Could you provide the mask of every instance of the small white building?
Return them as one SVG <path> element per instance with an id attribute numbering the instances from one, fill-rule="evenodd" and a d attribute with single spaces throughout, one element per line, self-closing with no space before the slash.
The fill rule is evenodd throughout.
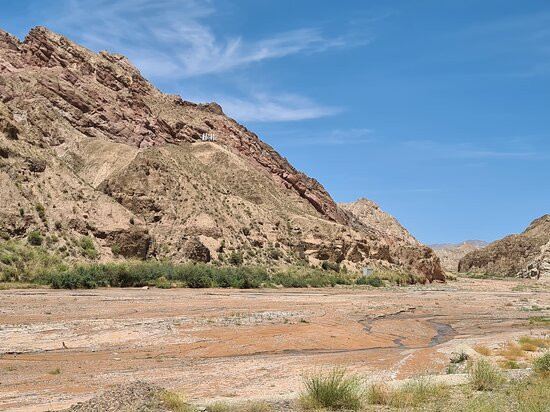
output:
<path id="1" fill-rule="evenodd" d="M 374 269 L 372 267 L 368 266 L 364 267 L 363 266 L 362 275 L 366 277 L 370 276 L 374 273 Z"/>
<path id="2" fill-rule="evenodd" d="M 206 133 L 202 133 L 201 138 L 202 141 L 207 141 L 214 142 L 216 141 L 216 137 L 214 134 Z"/>

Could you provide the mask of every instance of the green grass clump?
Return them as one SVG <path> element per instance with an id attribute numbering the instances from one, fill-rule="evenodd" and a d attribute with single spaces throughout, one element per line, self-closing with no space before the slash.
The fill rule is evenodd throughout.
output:
<path id="1" fill-rule="evenodd" d="M 300 403 L 304 409 L 316 409 L 325 408 L 329 410 L 350 410 L 354 411 L 358 410 L 362 407 L 364 400 L 364 392 L 360 378 L 355 375 L 348 375 L 344 369 L 336 368 L 329 372 L 320 373 L 304 376 L 304 382 L 305 390 L 300 399 Z"/>
<path id="2" fill-rule="evenodd" d="M 507 410 L 507 405 L 506 401 L 502 397 L 496 396 L 490 396 L 486 393 L 483 393 L 476 396 L 470 396 L 468 400 L 461 407 L 453 409 L 454 410 L 462 412 L 502 412 Z"/>
<path id="3" fill-rule="evenodd" d="M 367 285 L 375 287 L 380 287 L 384 286 L 384 282 L 377 276 L 361 276 L 356 280 L 356 284 L 359 285 Z"/>
<path id="4" fill-rule="evenodd" d="M 423 284 L 427 281 L 425 277 L 411 273 L 407 272 L 403 272 L 390 270 L 376 270 L 372 276 L 396 285 L 401 286 L 413 285 L 419 283 Z"/>
<path id="5" fill-rule="evenodd" d="M 513 385 L 510 391 L 516 397 L 519 412 L 546 412 L 550 411 L 550 378 L 547 374 L 543 376 L 537 376 L 528 378 L 527 380 L 518 382 Z"/>
<path id="6" fill-rule="evenodd" d="M 46 250 L 39 246 L 30 246 L 22 242 L 15 240 L 0 241 L 0 282 L 19 282 L 26 283 L 35 282 L 39 277 L 44 276 L 54 270 L 66 268 L 60 258 L 47 252 Z"/>
<path id="7" fill-rule="evenodd" d="M 88 258 L 91 259 L 95 259 L 98 257 L 98 253 L 96 249 L 92 239 L 91 238 L 87 236 L 82 236 L 78 242 L 78 244 L 80 247 L 83 255 Z"/>
<path id="8" fill-rule="evenodd" d="M 43 237 L 39 231 L 33 231 L 29 233 L 27 237 L 28 243 L 34 246 L 38 246 L 42 245 L 43 241 Z"/>
<path id="9" fill-rule="evenodd" d="M 550 317 L 548 316 L 531 316 L 533 317 L 529 317 L 528 320 L 529 324 L 534 325 L 540 325 L 545 326 L 550 325 Z"/>
<path id="10" fill-rule="evenodd" d="M 542 355 L 541 355 L 534 359 L 533 364 L 533 368 L 536 372 L 550 374 L 550 352 L 547 352 Z"/>
<path id="11" fill-rule="evenodd" d="M 46 222 L 47 218 L 46 219 L 45 209 L 43 205 L 39 203 L 35 205 L 35 210 L 36 210 L 38 214 L 40 219 L 44 222 Z"/>
<path id="12" fill-rule="evenodd" d="M 500 387 L 504 381 L 504 377 L 500 371 L 489 361 L 485 359 L 480 359 L 475 362 L 472 365 L 469 372 L 470 378 L 470 383 L 476 391 L 491 391 Z"/>

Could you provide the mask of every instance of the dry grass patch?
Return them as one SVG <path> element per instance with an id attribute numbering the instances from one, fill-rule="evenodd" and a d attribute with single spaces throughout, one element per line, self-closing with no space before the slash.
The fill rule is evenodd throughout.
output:
<path id="1" fill-rule="evenodd" d="M 476 352 L 484 356 L 491 356 L 492 354 L 492 350 L 488 347 L 486 345 L 478 344 L 479 345 L 475 345 L 473 348 Z"/>
<path id="2" fill-rule="evenodd" d="M 538 346 L 531 343 L 520 343 L 520 346 L 523 351 L 532 352 L 536 352 L 539 348 Z"/>
<path id="3" fill-rule="evenodd" d="M 517 360 L 523 357 L 525 353 L 521 346 L 518 344 L 513 342 L 509 342 L 502 348 L 498 351 L 498 354 L 508 360 Z"/>
<path id="4" fill-rule="evenodd" d="M 174 392 L 166 390 L 162 390 L 155 394 L 156 399 L 162 406 L 166 407 L 169 411 L 176 412 L 194 412 L 194 408 L 187 404 L 182 396 Z"/>
<path id="5" fill-rule="evenodd" d="M 447 385 L 434 383 L 429 377 L 422 377 L 415 380 L 408 382 L 397 388 L 391 388 L 386 385 L 380 384 L 374 384 L 370 386 L 367 391 L 367 403 L 375 405 L 385 405 L 400 408 L 415 408 L 421 405 L 437 402 L 442 402 L 449 398 L 450 393 L 450 389 Z"/>
<path id="6" fill-rule="evenodd" d="M 518 341 L 520 345 L 524 345 L 527 344 L 535 346 L 538 348 L 550 348 L 550 339 L 548 338 L 534 337 L 526 336 L 522 336 Z"/>
<path id="7" fill-rule="evenodd" d="M 243 403 L 237 404 L 225 402 L 218 402 L 214 403 L 207 408 L 207 412 L 273 412 L 274 410 L 272 406 L 268 403 L 263 401 L 251 401 Z"/>

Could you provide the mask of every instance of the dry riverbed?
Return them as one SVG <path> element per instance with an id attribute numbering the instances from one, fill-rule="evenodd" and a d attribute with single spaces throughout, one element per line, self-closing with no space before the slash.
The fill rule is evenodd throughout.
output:
<path id="1" fill-rule="evenodd" d="M 344 366 L 371 381 L 408 378 L 426 372 L 445 373 L 451 352 L 462 345 L 484 344 L 490 347 L 527 335 L 548 332 L 548 325 L 529 324 L 529 317 L 550 315 L 550 286 L 531 280 L 484 280 L 460 279 L 446 284 L 401 288 L 349 288 L 264 290 L 196 289 L 105 289 L 72 291 L 41 289 L 0 291 L 0 410 L 56 410 L 87 399 L 116 384 L 142 380 L 186 395 L 188 400 L 204 402 L 215 399 L 289 399 L 298 395 L 303 373 L 335 366 Z"/>

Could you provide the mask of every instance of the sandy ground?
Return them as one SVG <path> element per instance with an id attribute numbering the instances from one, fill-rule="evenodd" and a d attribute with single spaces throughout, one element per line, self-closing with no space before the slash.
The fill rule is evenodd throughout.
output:
<path id="1" fill-rule="evenodd" d="M 191 400 L 210 400 L 216 398 L 288 398 L 299 392 L 302 373 L 335 366 L 344 366 L 372 380 L 401 379 L 429 371 L 443 372 L 448 364 L 449 354 L 460 345 L 481 343 L 493 346 L 527 334 L 544 332 L 544 328 L 529 325 L 528 317 L 550 314 L 550 287 L 535 281 L 523 280 L 460 280 L 444 285 L 383 289 L 344 288 L 279 290 L 101 289 L 88 291 L 24 290 L 0 291 L 0 410 L 56 410 L 89 398 L 114 384 L 141 379 L 184 393 Z"/>

